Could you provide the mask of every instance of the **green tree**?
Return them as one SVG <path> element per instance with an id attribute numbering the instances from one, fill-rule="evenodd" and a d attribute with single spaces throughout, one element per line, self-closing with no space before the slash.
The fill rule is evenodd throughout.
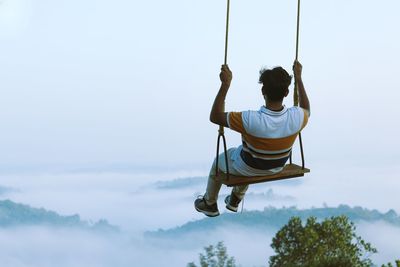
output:
<path id="1" fill-rule="evenodd" d="M 393 263 L 388 263 L 387 265 L 383 264 L 382 267 L 396 267 L 394 266 L 399 267 L 400 267 L 400 260 L 396 260 L 398 261 L 395 261 L 395 265 L 391 264 Z"/>
<path id="2" fill-rule="evenodd" d="M 291 266 L 324 267 L 336 266 L 347 267 L 361 267 L 373 265 L 369 258 L 372 253 L 376 253 L 377 250 L 355 233 L 355 225 L 346 216 L 330 217 L 319 223 L 315 217 L 308 218 L 304 227 L 299 217 L 292 217 L 289 221 L 276 235 L 273 239 L 271 245 L 277 255 L 271 256 L 269 261 L 270 267 L 287 267 Z"/>
<path id="3" fill-rule="evenodd" d="M 205 252 L 205 254 L 200 253 L 199 256 L 200 263 L 200 267 L 236 267 L 235 260 L 233 257 L 229 257 L 227 253 L 227 250 L 223 242 L 218 242 L 216 246 L 211 245 L 204 248 Z M 187 263 L 187 267 L 199 267 L 194 263 L 192 262 L 188 264 Z"/>

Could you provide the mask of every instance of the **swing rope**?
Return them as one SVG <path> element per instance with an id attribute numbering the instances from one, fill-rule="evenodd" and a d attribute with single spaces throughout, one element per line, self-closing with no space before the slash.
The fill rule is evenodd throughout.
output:
<path id="1" fill-rule="evenodd" d="M 225 162 L 227 179 L 229 180 L 229 168 L 227 150 L 226 139 L 224 133 L 224 126 L 221 125 L 219 126 L 217 143 L 216 160 L 216 176 L 218 176 L 219 168 L 219 150 L 221 138 L 223 141 L 225 159 Z M 229 24 L 230 6 L 230 0 L 227 0 L 227 4 L 226 25 L 225 44 L 224 65 L 226 65 L 227 64 L 228 46 Z M 225 102 L 224 105 L 225 107 Z"/>
<path id="2" fill-rule="evenodd" d="M 300 4 L 300 0 L 298 0 L 297 17 L 296 37 L 296 51 L 295 58 L 296 62 L 298 60 L 299 50 L 299 41 L 300 21 L 300 9 L 301 5 Z M 305 161 L 303 145 L 301 132 L 299 132 L 299 142 L 301 154 L 302 165 L 302 169 L 306 168 L 305 167 Z M 293 98 L 294 106 L 298 106 L 299 104 L 298 91 L 298 85 L 295 79 L 294 88 L 294 96 L 293 94 L 294 100 Z M 292 152 L 290 155 L 290 164 L 292 164 Z"/>
<path id="3" fill-rule="evenodd" d="M 226 22 L 226 26 L 225 43 L 225 50 L 224 63 L 226 66 L 227 62 L 228 46 L 228 41 L 229 25 L 230 8 L 230 0 L 227 0 L 227 7 Z"/>

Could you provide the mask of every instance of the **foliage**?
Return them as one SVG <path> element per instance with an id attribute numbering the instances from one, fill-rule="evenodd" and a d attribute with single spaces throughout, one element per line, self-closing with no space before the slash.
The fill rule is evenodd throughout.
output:
<path id="1" fill-rule="evenodd" d="M 216 246 L 211 245 L 204 248 L 205 252 L 205 254 L 200 253 L 199 256 L 200 263 L 200 267 L 236 267 L 235 260 L 233 257 L 229 257 L 227 253 L 227 250 L 223 242 L 218 242 Z M 197 267 L 197 265 L 192 262 L 187 265 L 187 267 Z"/>
<path id="2" fill-rule="evenodd" d="M 311 267 L 328 266 L 357 267 L 372 266 L 372 262 L 369 258 L 370 254 L 378 252 L 377 250 L 355 233 L 355 225 L 346 216 L 330 217 L 319 223 L 315 217 L 309 217 L 304 227 L 300 218 L 296 217 L 291 218 L 287 224 L 282 228 L 278 232 L 274 238 L 271 245 L 274 250 L 276 255 L 270 257 L 270 267 L 291 266 L 307 266 Z"/>
<path id="3" fill-rule="evenodd" d="M 382 265 L 382 267 L 400 267 L 400 260 L 396 260 L 398 261 L 395 261 L 395 265 L 391 264 L 393 263 L 388 263 L 387 265 L 383 264 L 385 265 Z"/>

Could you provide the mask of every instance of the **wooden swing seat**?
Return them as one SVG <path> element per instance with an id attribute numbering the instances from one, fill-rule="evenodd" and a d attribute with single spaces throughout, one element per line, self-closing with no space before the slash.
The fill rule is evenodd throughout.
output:
<path id="1" fill-rule="evenodd" d="M 215 178 L 220 181 L 224 184 L 228 186 L 234 186 L 248 184 L 253 184 L 266 182 L 286 179 L 300 177 L 304 176 L 305 173 L 309 173 L 311 169 L 303 168 L 295 164 L 287 164 L 281 172 L 272 175 L 264 176 L 257 176 L 251 177 L 230 175 L 228 180 L 226 173 L 220 171 L 217 176 L 214 175 Z"/>

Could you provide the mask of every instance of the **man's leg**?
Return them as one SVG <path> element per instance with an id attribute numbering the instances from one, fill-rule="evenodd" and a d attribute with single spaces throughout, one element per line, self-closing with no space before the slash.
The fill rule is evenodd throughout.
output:
<path id="1" fill-rule="evenodd" d="M 239 186 L 234 186 L 232 190 L 232 193 L 235 194 L 236 197 L 241 200 L 243 199 L 247 190 L 249 186 L 247 185 L 241 185 Z"/>
<path id="2" fill-rule="evenodd" d="M 213 161 L 212 167 L 209 174 L 206 191 L 204 198 L 206 200 L 207 204 L 211 205 L 217 202 L 219 192 L 222 185 L 222 183 L 217 180 L 215 176 L 216 170 L 216 160 Z M 219 156 L 219 165 L 221 164 L 220 159 L 221 161 L 221 156 Z M 224 156 L 224 153 L 220 154 Z M 223 164 L 225 165 L 225 161 Z"/>
<path id="3" fill-rule="evenodd" d="M 225 200 L 226 208 L 232 211 L 237 212 L 239 204 L 242 200 L 244 198 L 245 194 L 248 189 L 249 185 L 240 185 L 238 186 L 234 186 L 232 189 L 231 194 L 226 197 Z M 232 169 L 230 167 L 230 172 L 234 175 L 243 176 L 240 172 L 240 170 Z M 231 166 L 233 166 L 231 162 Z M 234 151 L 233 149 L 232 154 Z"/>
<path id="4" fill-rule="evenodd" d="M 205 196 L 204 196 L 208 204 L 213 204 L 217 202 L 218 196 L 222 183 L 215 179 L 216 167 L 216 161 L 214 160 L 212 167 L 210 171 L 207 186 L 206 192 Z M 231 148 L 227 151 L 229 170 L 230 174 L 235 175 L 241 175 L 237 170 L 233 168 L 233 162 L 231 159 L 232 153 L 238 148 Z M 239 186 L 235 186 L 232 190 L 239 199 L 243 199 L 246 192 L 248 188 L 248 185 L 243 185 Z M 227 172 L 227 168 L 225 160 L 225 154 L 221 153 L 219 156 L 219 162 L 218 164 L 219 170 L 225 173 Z"/>
<path id="5" fill-rule="evenodd" d="M 215 160 L 210 171 L 206 192 L 204 196 L 195 200 L 194 205 L 196 210 L 210 217 L 214 217 L 219 215 L 219 211 L 218 209 L 217 202 L 218 194 L 222 184 L 220 183 L 214 178 L 211 176 L 216 173 L 215 172 L 216 167 L 216 163 Z"/>
<path id="6" fill-rule="evenodd" d="M 215 159 L 210 171 L 207 186 L 206 193 L 204 197 L 209 205 L 213 204 L 217 202 L 218 196 L 222 183 L 215 178 L 216 166 L 216 162 Z M 243 199 L 247 190 L 249 186 L 247 185 L 242 185 L 238 186 L 234 186 L 232 191 L 239 200 Z M 228 149 L 228 162 L 229 166 L 230 174 L 235 175 L 242 175 L 231 167 L 233 162 L 229 159 L 233 149 Z M 219 166 L 220 171 L 226 172 L 226 166 L 224 152 L 219 157 Z"/>
<path id="7" fill-rule="evenodd" d="M 233 187 L 231 194 L 226 197 L 225 200 L 226 208 L 234 212 L 237 212 L 238 210 L 239 203 L 241 202 L 248 188 L 248 185 L 240 185 L 242 186 L 237 186 Z"/>
<path id="8" fill-rule="evenodd" d="M 218 195 L 221 188 L 222 184 L 221 182 L 217 180 L 215 176 L 217 167 L 216 164 L 216 159 L 214 161 L 209 174 L 206 191 L 205 195 L 201 198 L 195 200 L 195 207 L 197 211 L 201 212 L 208 216 L 213 217 L 219 215 L 217 204 Z M 227 168 L 225 160 L 225 154 L 221 153 L 218 157 L 219 162 L 218 167 L 219 171 L 226 172 Z M 235 150 L 235 148 L 232 148 L 227 151 L 228 159 L 228 165 L 231 166 L 232 162 L 230 159 L 231 152 Z M 229 168 L 231 171 L 232 169 L 230 166 Z M 236 174 L 235 170 L 233 174 Z"/>
<path id="9" fill-rule="evenodd" d="M 216 172 L 216 160 L 214 160 L 212 167 L 210 171 L 208 179 L 206 192 L 202 199 L 195 200 L 195 206 L 198 211 L 203 213 L 208 216 L 215 216 L 219 215 L 217 204 L 218 195 L 221 188 L 222 184 L 215 176 Z M 231 205 L 227 205 L 227 208 L 235 212 L 239 203 L 243 198 L 248 188 L 248 185 L 242 185 L 233 187 L 231 196 L 230 195 L 231 199 L 228 204 L 233 204 Z M 231 159 L 232 153 L 238 148 L 230 148 L 227 152 L 229 170 L 230 174 L 235 175 L 241 175 L 237 170 L 233 168 L 233 162 Z M 218 167 L 219 171 L 226 173 L 227 169 L 225 158 L 225 154 L 221 153 L 218 157 Z M 233 194 L 235 196 L 231 197 Z"/>

